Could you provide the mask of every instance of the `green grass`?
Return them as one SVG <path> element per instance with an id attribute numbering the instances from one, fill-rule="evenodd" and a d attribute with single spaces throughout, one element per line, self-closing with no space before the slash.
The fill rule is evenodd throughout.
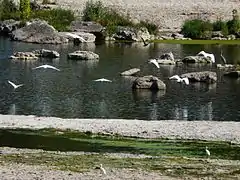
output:
<path id="1" fill-rule="evenodd" d="M 31 165 L 41 165 L 48 166 L 63 170 L 68 170 L 78 172 L 83 172 L 93 170 L 101 163 L 108 169 L 115 168 L 129 168 L 137 170 L 142 169 L 145 171 L 153 171 L 164 175 L 176 177 L 194 177 L 198 178 L 202 177 L 221 178 L 234 178 L 240 175 L 239 163 L 240 163 L 240 145 L 232 145 L 226 142 L 206 141 L 182 140 L 156 139 L 147 139 L 113 135 L 93 134 L 90 132 L 81 133 L 76 131 L 52 129 L 42 129 L 38 130 L 22 129 L 0 129 L 1 146 L 21 148 L 43 149 L 48 151 L 28 153 L 8 154 L 2 154 L 0 157 L 0 163 L 23 163 Z M 145 154 L 151 156 L 139 158 L 134 157 L 124 158 L 105 154 L 106 152 L 111 153 Z M 53 151 L 79 151 L 90 152 L 90 154 L 71 155 L 62 153 L 57 153 Z M 211 153 L 210 159 L 207 159 L 205 152 L 205 146 L 208 146 Z M 219 173 L 214 171 L 214 169 L 222 170 Z"/>
<path id="2" fill-rule="evenodd" d="M 179 44 L 218 44 L 216 45 L 221 44 L 227 44 L 231 45 L 232 43 L 232 45 L 236 44 L 240 44 L 240 40 L 155 40 L 152 42 L 160 43 L 164 43 Z"/>

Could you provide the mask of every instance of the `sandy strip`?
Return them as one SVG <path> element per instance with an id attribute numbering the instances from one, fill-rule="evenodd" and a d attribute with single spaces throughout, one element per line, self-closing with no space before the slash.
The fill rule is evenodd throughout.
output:
<path id="1" fill-rule="evenodd" d="M 133 136 L 147 138 L 154 138 L 187 139 L 193 139 L 221 141 L 227 141 L 240 144 L 240 122 L 230 122 L 208 121 L 185 121 L 167 120 L 153 121 L 137 120 L 115 119 L 64 119 L 53 117 L 37 117 L 33 116 L 13 115 L 0 115 L 0 128 L 28 128 L 32 129 L 53 128 L 61 129 L 63 130 L 67 129 L 76 130 L 82 132 L 89 131 L 93 133 L 114 134 L 118 134 L 124 136 Z"/>

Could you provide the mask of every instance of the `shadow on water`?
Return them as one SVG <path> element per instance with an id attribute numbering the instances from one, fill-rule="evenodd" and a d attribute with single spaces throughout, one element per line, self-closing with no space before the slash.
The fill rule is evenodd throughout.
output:
<path id="1" fill-rule="evenodd" d="M 196 141 L 192 141 L 170 140 L 164 139 L 148 140 L 144 139 L 128 138 L 113 136 L 99 135 L 90 133 L 82 133 L 70 131 L 60 131 L 52 129 L 31 130 L 27 129 L 0 129 L 0 146 L 4 147 L 3 146 L 19 148 L 40 149 L 54 151 L 73 151 L 96 152 L 101 153 L 105 152 L 114 153 L 122 153 L 145 154 L 156 156 L 168 155 L 175 156 L 183 156 L 203 158 L 206 157 L 205 150 L 205 146 L 207 146 L 211 152 L 211 158 L 228 159 L 236 160 L 240 160 L 240 146 L 227 143 L 228 142 L 216 142 Z"/>

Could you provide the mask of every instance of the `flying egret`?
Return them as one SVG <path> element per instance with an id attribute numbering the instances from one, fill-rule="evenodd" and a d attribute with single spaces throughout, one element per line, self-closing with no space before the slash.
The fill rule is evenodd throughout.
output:
<path id="1" fill-rule="evenodd" d="M 61 70 L 53 66 L 45 64 L 46 65 L 42 65 L 34 68 L 32 69 L 37 69 L 41 68 L 48 69 L 46 68 L 53 69 L 59 71 Z"/>
<path id="2" fill-rule="evenodd" d="M 150 59 L 149 62 L 150 63 L 154 64 L 157 68 L 161 68 L 160 67 L 156 59 Z"/>
<path id="3" fill-rule="evenodd" d="M 180 79 L 179 75 L 175 75 L 169 78 L 171 81 L 172 79 L 175 80 L 177 80 L 177 82 L 183 82 L 187 85 L 189 85 L 189 79 L 187 77 L 181 78 Z"/>
<path id="4" fill-rule="evenodd" d="M 113 81 L 103 78 L 98 79 L 94 80 L 94 81 L 99 82 L 111 82 Z"/>
<path id="5" fill-rule="evenodd" d="M 106 176 L 106 171 L 103 167 L 101 163 L 100 165 L 100 168 L 104 175 L 105 174 Z"/>
<path id="6" fill-rule="evenodd" d="M 206 146 L 205 150 L 208 157 L 210 156 L 210 151 L 209 151 L 207 146 Z"/>
<path id="7" fill-rule="evenodd" d="M 145 41 L 143 37 L 141 35 L 141 38 L 144 44 L 144 46 L 148 46 L 150 43 Z"/>
<path id="8" fill-rule="evenodd" d="M 227 64 L 226 60 L 222 53 L 222 49 L 221 52 L 221 56 L 220 54 L 221 57 L 221 61 L 222 59 L 223 64 Z"/>
<path id="9" fill-rule="evenodd" d="M 215 59 L 214 54 L 207 53 L 203 51 L 200 52 L 196 55 L 199 56 L 203 56 L 207 58 L 210 58 L 211 62 L 214 63 L 215 63 Z"/>
<path id="10" fill-rule="evenodd" d="M 8 80 L 8 83 L 12 85 L 14 89 L 16 89 L 24 85 L 25 84 L 21 84 L 17 85 L 12 82 Z"/>

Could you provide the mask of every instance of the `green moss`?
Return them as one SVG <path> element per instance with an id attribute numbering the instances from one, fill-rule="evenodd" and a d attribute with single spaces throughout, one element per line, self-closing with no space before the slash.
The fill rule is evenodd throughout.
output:
<path id="1" fill-rule="evenodd" d="M 149 139 L 133 138 L 117 136 L 109 136 L 98 134 L 85 133 L 81 133 L 73 131 L 62 131 L 51 129 L 43 129 L 36 131 L 25 129 L 17 129 L 15 130 L 7 129 L 0 130 L 1 146 L 6 146 L 22 148 L 38 148 L 46 150 L 74 151 L 96 152 L 101 153 L 103 152 L 120 153 L 145 154 L 155 156 L 168 156 L 185 157 L 206 158 L 205 150 L 205 146 L 208 146 L 211 152 L 211 158 L 226 159 L 234 159 L 240 160 L 240 155 L 238 152 L 240 151 L 240 147 L 231 145 L 225 142 L 214 142 L 186 140 Z"/>

